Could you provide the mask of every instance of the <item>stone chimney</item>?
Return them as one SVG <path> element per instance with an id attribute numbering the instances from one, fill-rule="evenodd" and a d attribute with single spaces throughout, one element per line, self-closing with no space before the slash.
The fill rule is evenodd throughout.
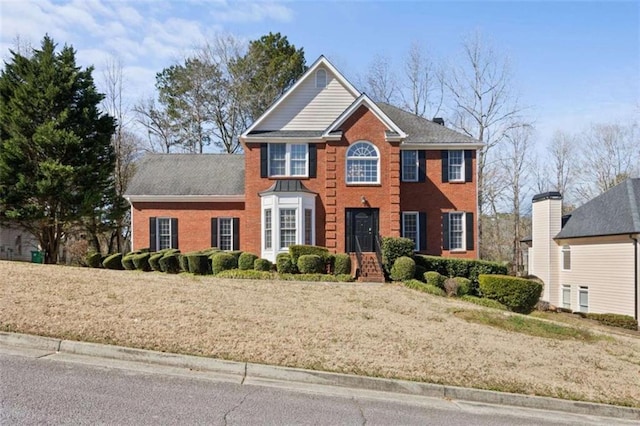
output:
<path id="1" fill-rule="evenodd" d="M 558 192 L 547 192 L 533 196 L 532 202 L 532 245 L 529 251 L 529 274 L 537 276 L 544 282 L 544 288 L 541 299 L 557 306 L 559 299 L 559 288 L 560 248 L 553 239 L 561 231 L 562 219 L 562 195 Z"/>

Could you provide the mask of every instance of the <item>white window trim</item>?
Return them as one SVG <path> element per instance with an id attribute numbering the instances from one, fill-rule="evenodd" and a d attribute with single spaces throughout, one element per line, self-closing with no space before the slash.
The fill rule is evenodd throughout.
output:
<path id="1" fill-rule="evenodd" d="M 380 185 L 380 169 L 381 157 L 380 152 L 376 145 L 369 141 L 365 140 L 358 140 L 348 147 L 345 154 L 345 172 L 344 176 L 346 185 L 349 186 L 359 186 L 376 185 Z M 376 169 L 376 182 L 349 182 L 348 173 L 349 159 L 353 159 L 355 160 L 359 159 L 364 160 L 368 158 L 374 158 L 372 157 L 349 157 L 348 153 L 352 146 L 359 143 L 364 143 L 369 145 L 373 148 L 376 153 L 377 157 L 376 158 L 377 162 Z"/>
<path id="2" fill-rule="evenodd" d="M 322 68 L 320 68 L 316 71 L 315 78 L 315 84 L 316 88 L 321 89 L 327 87 L 328 83 L 328 75 L 326 70 Z M 324 85 L 319 84 L 319 78 L 320 72 L 324 72 Z"/>
<path id="3" fill-rule="evenodd" d="M 416 238 L 414 251 L 418 252 L 421 250 L 420 243 L 420 237 L 421 233 L 420 224 L 420 217 L 419 212 L 415 211 L 409 211 L 405 212 L 402 212 L 402 218 L 403 216 L 402 225 L 402 235 L 406 238 L 405 228 L 406 220 L 405 218 L 408 216 L 414 216 L 416 220 Z"/>
<path id="4" fill-rule="evenodd" d="M 579 312 L 588 313 L 589 311 L 589 287 L 587 286 L 579 286 L 577 294 L 578 300 L 577 306 Z M 581 305 L 580 296 L 583 292 L 585 292 L 587 296 L 587 304 L 585 308 L 585 310 L 583 310 L 583 306 Z"/>
<path id="5" fill-rule="evenodd" d="M 262 228 L 263 238 L 263 251 L 272 251 L 274 246 L 274 238 L 273 234 L 274 224 L 274 219 L 273 210 L 270 206 L 269 208 L 263 208 L 263 224 Z M 270 212 L 270 227 L 271 228 L 267 229 L 266 214 L 267 211 Z M 270 246 L 267 246 L 267 238 L 266 240 L 267 231 L 269 232 L 271 238 L 271 242 Z"/>
<path id="6" fill-rule="evenodd" d="M 267 157 L 268 169 L 268 177 L 308 177 L 309 173 L 309 148 L 308 144 L 304 143 L 268 143 L 268 153 Z M 272 145 L 285 145 L 285 174 L 279 175 L 281 174 L 276 175 L 271 172 L 271 149 Z M 305 148 L 305 170 L 304 174 L 291 174 L 291 147 L 295 145 L 304 146 Z"/>
<path id="7" fill-rule="evenodd" d="M 467 216 L 466 212 L 454 211 L 456 212 L 449 212 L 449 252 L 466 252 L 466 224 Z M 461 248 L 452 248 L 453 237 L 453 231 L 452 220 L 454 215 L 458 215 L 462 217 L 462 231 L 461 244 Z"/>
<path id="8" fill-rule="evenodd" d="M 167 248 L 171 248 L 171 243 L 173 236 L 172 222 L 171 217 L 157 217 L 156 220 L 156 247 L 158 251 L 164 249 L 160 247 L 160 237 L 161 239 L 160 230 L 160 221 L 163 220 L 167 220 L 169 224 L 169 247 Z"/>
<path id="9" fill-rule="evenodd" d="M 282 235 L 281 219 L 281 215 L 283 210 L 293 210 L 294 212 L 295 223 L 294 232 L 294 245 L 298 243 L 300 234 L 298 231 L 300 225 L 299 214 L 300 209 L 298 207 L 288 206 L 278 208 L 278 236 L 277 240 L 278 244 L 276 246 L 279 251 L 286 250 L 288 249 L 288 246 L 283 246 Z"/>
<path id="10" fill-rule="evenodd" d="M 419 180 L 419 154 L 418 150 L 403 150 L 402 152 L 401 150 L 402 159 L 401 164 L 402 162 L 402 168 L 401 173 L 403 182 L 418 182 Z M 414 152 L 416 156 L 415 167 L 415 179 L 406 179 L 404 173 L 406 164 L 404 158 L 404 153 L 406 152 Z"/>
<path id="11" fill-rule="evenodd" d="M 447 163 L 449 178 L 449 182 L 465 182 L 466 180 L 465 172 L 466 168 L 465 159 L 465 154 L 464 150 L 449 150 L 448 159 L 448 165 Z M 454 152 L 459 152 L 461 153 L 462 161 L 460 165 L 460 176 L 462 176 L 458 179 L 453 179 L 452 180 L 450 171 L 451 165 L 451 154 Z"/>
<path id="12" fill-rule="evenodd" d="M 561 248 L 560 256 L 561 256 L 560 260 L 561 266 L 561 270 L 570 272 L 571 270 L 571 246 L 569 245 L 563 245 Z M 568 253 L 569 259 L 569 268 L 565 270 L 565 263 L 564 261 L 565 253 Z"/>
<path id="13" fill-rule="evenodd" d="M 560 298 L 560 302 L 562 306 L 562 308 L 567 309 L 571 309 L 571 300 L 572 286 L 570 285 L 562 285 L 560 288 L 561 295 Z M 564 290 L 568 290 L 569 291 L 568 302 L 568 306 L 565 306 L 564 291 Z"/>
<path id="14" fill-rule="evenodd" d="M 225 251 L 233 251 L 233 244 L 235 233 L 234 225 L 234 221 L 232 217 L 218 217 L 217 220 L 217 246 L 221 251 L 222 249 L 220 248 L 221 242 L 221 235 L 222 237 L 221 228 L 221 221 L 224 220 L 229 220 L 230 222 L 231 236 L 231 246 L 229 250 L 222 250 Z"/>

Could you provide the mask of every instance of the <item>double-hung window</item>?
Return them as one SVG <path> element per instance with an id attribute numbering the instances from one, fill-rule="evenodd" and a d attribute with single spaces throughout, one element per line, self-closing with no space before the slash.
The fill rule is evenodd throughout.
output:
<path id="1" fill-rule="evenodd" d="M 286 248 L 292 245 L 296 244 L 296 209 L 280 209 L 280 249 Z"/>
<path id="2" fill-rule="evenodd" d="M 225 251 L 231 251 L 233 248 L 233 223 L 232 218 L 218 218 L 218 249 Z"/>
<path id="3" fill-rule="evenodd" d="M 419 226 L 419 217 L 418 212 L 402 212 L 403 217 L 402 226 L 403 227 L 402 232 L 403 237 L 410 239 L 414 242 L 414 250 L 418 251 L 421 250 L 419 242 L 420 231 Z"/>
<path id="4" fill-rule="evenodd" d="M 448 154 L 448 180 L 458 182 L 465 180 L 464 169 L 464 150 L 450 150 Z"/>
<path id="5" fill-rule="evenodd" d="M 417 182 L 419 174 L 419 168 L 418 151 L 414 150 L 401 150 L 402 160 L 402 181 L 407 182 Z"/>
<path id="6" fill-rule="evenodd" d="M 368 142 L 361 141 L 351 145 L 347 151 L 346 172 L 346 184 L 374 184 L 379 183 L 379 155 L 375 146 Z"/>
<path id="7" fill-rule="evenodd" d="M 465 213 L 450 213 L 449 216 L 450 246 L 450 250 L 465 250 L 465 237 L 464 233 L 465 227 Z"/>
<path id="8" fill-rule="evenodd" d="M 565 244 L 562 248 L 562 269 L 566 271 L 572 270 L 571 269 L 571 253 L 570 246 Z"/>
<path id="9" fill-rule="evenodd" d="M 269 166 L 269 176 L 277 177 L 280 176 L 291 176 L 306 177 L 308 174 L 308 144 L 295 144 L 273 143 L 269 145 L 269 158 L 268 162 Z"/>
<path id="10" fill-rule="evenodd" d="M 584 286 L 580 286 L 579 289 L 579 311 L 582 312 L 588 312 L 589 302 L 589 300 L 588 287 Z"/>
<path id="11" fill-rule="evenodd" d="M 313 232 L 312 228 L 313 224 L 313 218 L 312 220 L 313 213 L 311 209 L 304 209 L 304 245 L 313 245 Z"/>
<path id="12" fill-rule="evenodd" d="M 562 288 L 562 307 L 566 309 L 570 309 L 571 307 L 571 286 L 569 285 L 563 285 Z"/>
<path id="13" fill-rule="evenodd" d="M 272 226 L 273 228 L 272 219 L 272 209 L 264 209 L 264 250 L 271 250 L 273 245 L 272 238 Z"/>
<path id="14" fill-rule="evenodd" d="M 157 218 L 157 250 L 160 250 L 172 248 L 171 245 L 171 222 L 170 218 Z"/>

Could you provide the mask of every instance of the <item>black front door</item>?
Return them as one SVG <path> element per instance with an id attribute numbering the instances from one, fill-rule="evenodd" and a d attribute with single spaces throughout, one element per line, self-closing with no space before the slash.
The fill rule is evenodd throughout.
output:
<path id="1" fill-rule="evenodd" d="M 355 209 L 346 209 L 346 252 L 356 252 L 356 239 L 359 244 L 362 252 L 373 252 L 375 249 L 375 237 L 378 233 L 378 209 L 366 209 L 359 208 Z"/>

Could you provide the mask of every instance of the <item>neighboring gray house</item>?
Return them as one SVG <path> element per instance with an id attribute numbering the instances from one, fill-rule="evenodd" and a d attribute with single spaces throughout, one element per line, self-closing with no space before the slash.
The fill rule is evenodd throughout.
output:
<path id="1" fill-rule="evenodd" d="M 4 225 L 0 225 L 0 260 L 10 260 L 31 261 L 31 251 L 39 250 L 37 239 L 30 233 L 18 227 Z"/>
<path id="2" fill-rule="evenodd" d="M 529 273 L 542 279 L 545 285 L 542 298 L 553 305 L 574 311 L 601 313 L 613 313 L 631 316 L 638 320 L 640 283 L 640 178 L 626 180 L 573 211 L 570 215 L 562 217 L 562 195 L 556 191 L 537 195 L 533 198 L 532 236 L 528 253 Z"/>

